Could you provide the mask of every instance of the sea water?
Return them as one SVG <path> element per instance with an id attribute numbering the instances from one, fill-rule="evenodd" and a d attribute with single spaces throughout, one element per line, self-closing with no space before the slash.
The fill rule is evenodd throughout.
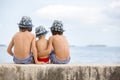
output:
<path id="1" fill-rule="evenodd" d="M 0 63 L 13 63 L 12 59 L 12 55 L 11 57 L 7 52 L 7 47 L 5 46 L 0 46 Z"/>
<path id="2" fill-rule="evenodd" d="M 120 47 L 72 47 L 70 48 L 71 52 L 71 63 L 84 63 L 87 64 L 85 63 L 89 64 L 88 63 L 103 64 L 119 64 L 120 62 Z"/>
<path id="3" fill-rule="evenodd" d="M 88 64 L 92 63 L 97 64 L 119 64 L 120 62 L 120 47 L 81 47 L 71 46 L 70 49 L 70 55 L 71 59 L 70 63 L 81 64 L 85 64 L 83 63 Z M 13 60 L 12 56 L 10 56 L 7 52 L 7 46 L 1 46 L 0 49 L 0 63 L 13 63 Z"/>

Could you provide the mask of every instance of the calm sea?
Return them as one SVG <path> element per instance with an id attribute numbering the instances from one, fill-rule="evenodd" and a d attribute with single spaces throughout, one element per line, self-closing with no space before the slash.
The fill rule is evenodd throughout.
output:
<path id="1" fill-rule="evenodd" d="M 87 64 L 91 63 L 100 64 L 111 64 L 111 63 L 115 64 L 113 63 L 117 64 L 115 63 L 119 64 L 120 62 L 120 47 L 70 47 L 71 57 L 71 62 L 69 63 L 78 63 L 76 64 L 80 63 Z M 0 63 L 13 63 L 12 58 L 7 52 L 6 49 L 8 48 L 4 46 L 2 47 L 0 47 Z"/>

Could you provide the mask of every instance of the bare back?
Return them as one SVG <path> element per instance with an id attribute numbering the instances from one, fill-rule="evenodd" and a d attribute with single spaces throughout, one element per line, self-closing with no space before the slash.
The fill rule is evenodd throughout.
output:
<path id="1" fill-rule="evenodd" d="M 38 40 L 37 39 L 36 44 L 38 55 L 38 57 L 43 58 L 49 57 L 47 56 L 49 55 L 43 56 L 41 56 L 40 53 L 41 52 L 47 49 L 48 43 L 48 41 L 44 38 L 42 38 Z"/>
<path id="2" fill-rule="evenodd" d="M 13 36 L 14 50 L 14 55 L 18 58 L 23 59 L 27 57 L 28 57 L 31 52 L 32 41 L 34 37 L 34 35 L 27 31 L 23 32 L 20 32 L 16 33 L 14 37 Z"/>
<path id="3" fill-rule="evenodd" d="M 65 37 L 61 35 L 56 35 L 52 36 L 53 40 L 52 38 L 53 49 L 54 47 L 55 54 L 57 58 L 62 60 L 67 59 L 68 59 L 70 54 L 69 45 Z"/>

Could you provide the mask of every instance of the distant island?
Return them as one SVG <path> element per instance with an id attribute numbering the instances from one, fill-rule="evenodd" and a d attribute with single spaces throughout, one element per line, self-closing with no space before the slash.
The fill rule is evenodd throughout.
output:
<path id="1" fill-rule="evenodd" d="M 7 46 L 4 44 L 0 44 L 1 47 Z"/>
<path id="2" fill-rule="evenodd" d="M 77 47 L 74 45 L 70 45 L 70 47 Z"/>
<path id="3" fill-rule="evenodd" d="M 88 47 L 108 47 L 106 45 L 102 45 L 96 44 L 98 45 L 88 45 Z"/>

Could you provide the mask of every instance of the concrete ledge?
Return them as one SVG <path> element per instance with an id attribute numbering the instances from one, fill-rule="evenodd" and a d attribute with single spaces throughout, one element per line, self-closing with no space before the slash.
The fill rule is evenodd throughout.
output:
<path id="1" fill-rule="evenodd" d="M 118 64 L 111 65 L 113 64 L 109 65 L 104 65 L 98 64 L 100 65 L 94 64 L 59 64 L 61 65 L 53 64 L 46 64 L 42 65 L 32 64 L 23 64 L 25 65 L 17 64 L 0 64 L 0 80 L 120 80 L 120 65 Z"/>

